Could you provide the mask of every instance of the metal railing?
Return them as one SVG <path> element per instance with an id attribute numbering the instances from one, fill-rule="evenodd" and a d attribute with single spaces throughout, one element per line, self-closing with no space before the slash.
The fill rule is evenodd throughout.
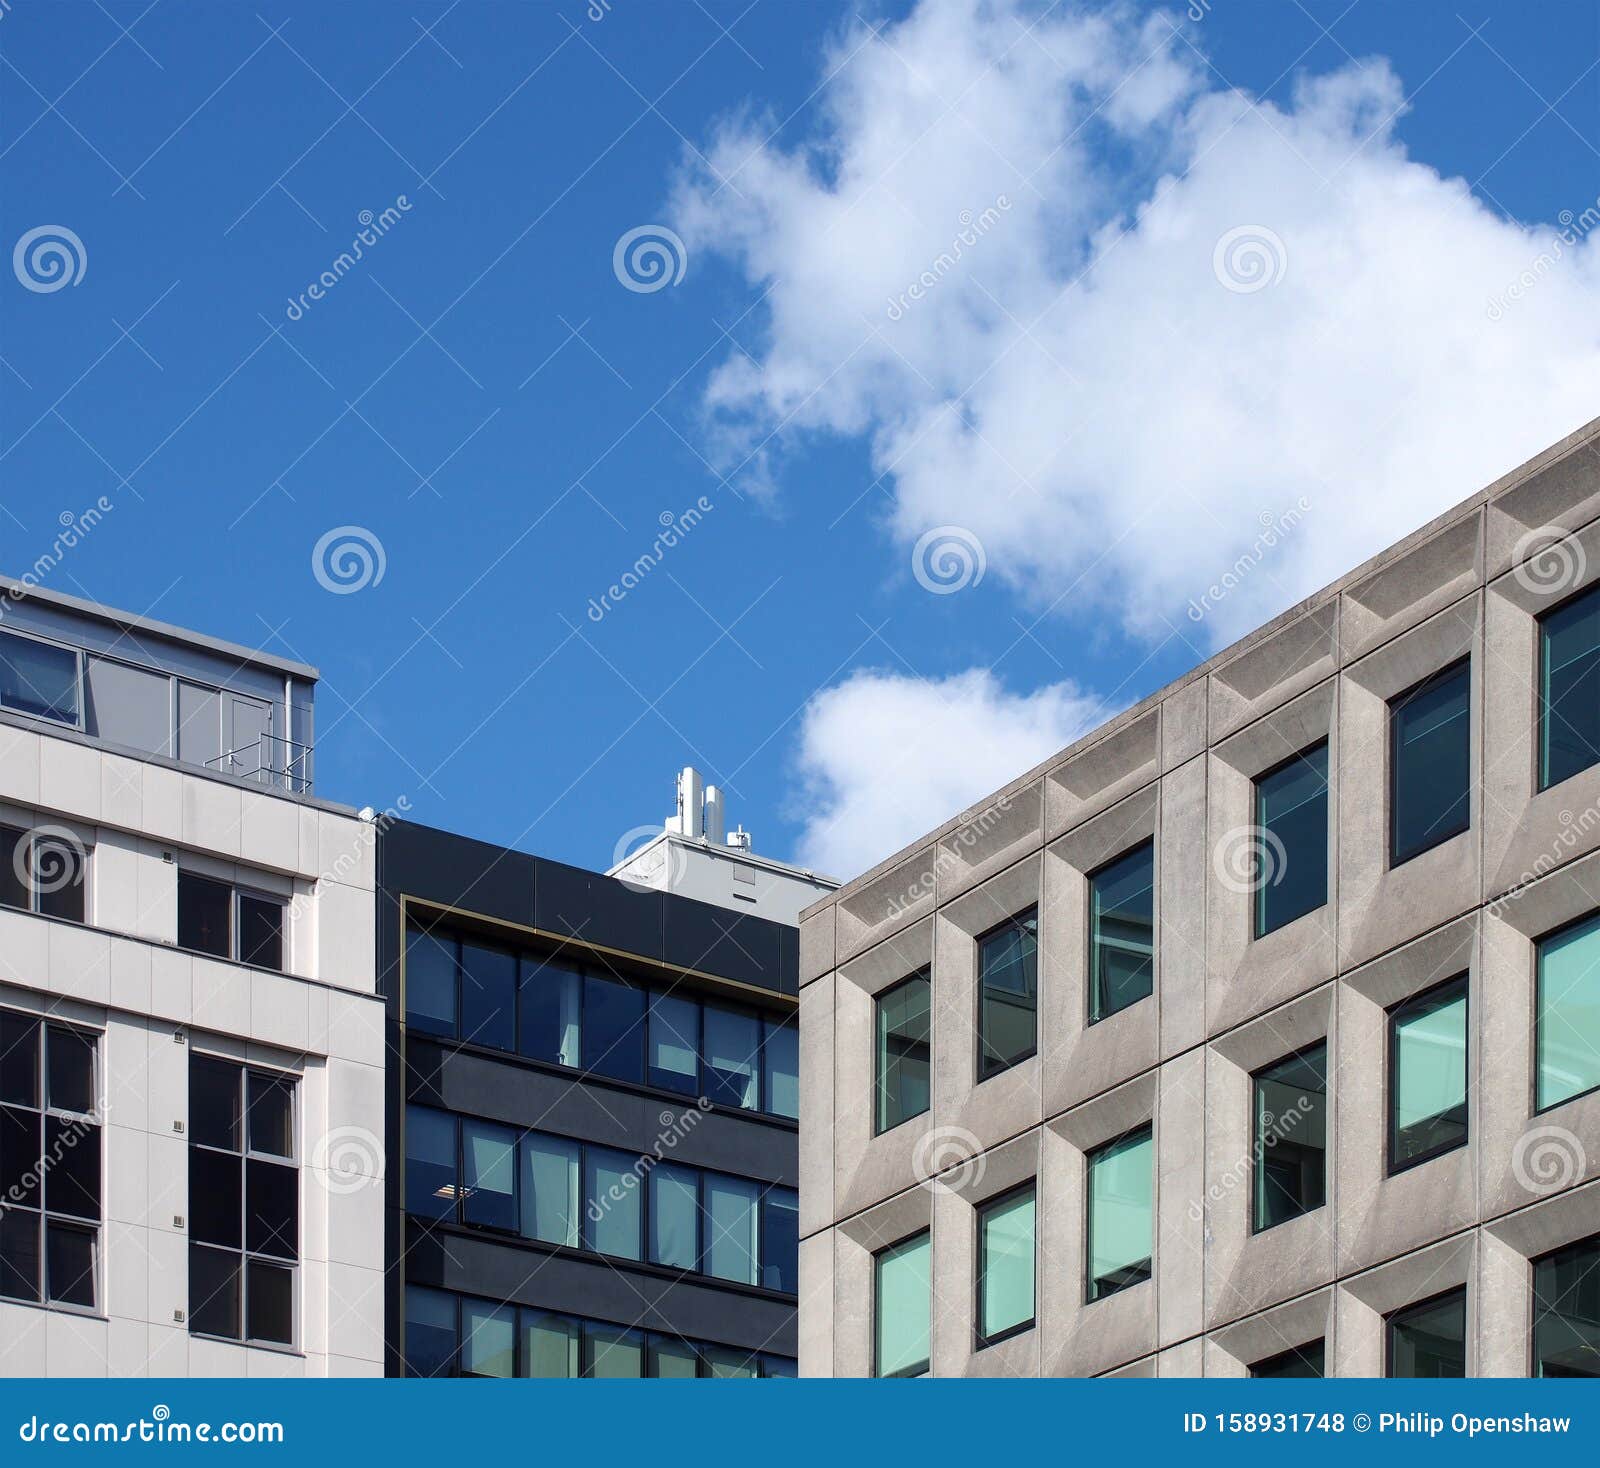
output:
<path id="1" fill-rule="evenodd" d="M 280 735 L 263 734 L 256 741 L 223 753 L 205 762 L 206 768 L 300 794 L 310 794 L 312 746 Z"/>

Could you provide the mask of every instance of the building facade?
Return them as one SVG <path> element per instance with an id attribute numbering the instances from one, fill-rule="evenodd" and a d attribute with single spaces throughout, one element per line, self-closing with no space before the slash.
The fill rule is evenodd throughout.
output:
<path id="1" fill-rule="evenodd" d="M 387 1216 L 391 1258 L 387 1363 L 390 1374 L 569 1377 L 726 1377 L 795 1375 L 798 1200 L 797 934 L 795 925 L 404 822 L 384 830 L 379 855 L 379 958 L 391 1023 L 389 1154 L 405 1162 L 391 1171 Z"/>
<path id="2" fill-rule="evenodd" d="M 803 1375 L 1594 1375 L 1600 1372 L 1600 425 L 1589 426 L 805 912 L 800 932 L 802 1062 L 800 1363 Z"/>
<path id="3" fill-rule="evenodd" d="M 313 795 L 313 668 L 0 578 L 0 1322 L 0 1371 L 13 1375 L 378 1375 L 382 1370 L 383 1009 L 373 982 L 374 830 L 353 813 Z"/>

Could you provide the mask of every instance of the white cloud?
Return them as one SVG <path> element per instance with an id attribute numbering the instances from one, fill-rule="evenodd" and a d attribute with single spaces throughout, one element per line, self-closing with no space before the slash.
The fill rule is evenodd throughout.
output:
<path id="1" fill-rule="evenodd" d="M 1071 742 L 1115 711 L 1066 682 L 1022 695 L 1011 693 L 987 670 L 972 670 L 936 682 L 877 670 L 862 670 L 815 697 L 805 711 L 800 738 L 804 833 L 795 859 L 812 868 L 843 879 L 854 876 Z"/>

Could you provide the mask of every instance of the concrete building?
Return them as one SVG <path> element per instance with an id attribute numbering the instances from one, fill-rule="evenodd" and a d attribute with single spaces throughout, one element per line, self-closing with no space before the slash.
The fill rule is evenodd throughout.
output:
<path id="1" fill-rule="evenodd" d="M 25 1376 L 378 1375 L 382 1365 L 383 1010 L 373 982 L 373 827 L 311 793 L 315 671 L 300 664 L 0 578 L 0 1193 L 0 1373 Z"/>
<path id="2" fill-rule="evenodd" d="M 720 905 L 666 889 L 664 852 L 660 886 L 607 876 L 405 822 L 385 829 L 379 851 L 379 961 L 391 1019 L 390 1155 L 406 1159 L 389 1184 L 389 1374 L 565 1377 L 794 1376 L 798 1079 L 796 928 L 731 895 Z M 697 849 L 670 854 L 671 866 L 725 860 L 685 837 Z"/>
<path id="3" fill-rule="evenodd" d="M 801 920 L 801 1373 L 807 1375 L 1597 1375 L 1600 1359 L 1600 423 L 1580 431 L 806 911 Z"/>

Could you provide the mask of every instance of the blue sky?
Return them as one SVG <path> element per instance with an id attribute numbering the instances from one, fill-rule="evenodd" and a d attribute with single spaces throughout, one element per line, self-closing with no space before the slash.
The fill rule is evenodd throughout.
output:
<path id="1" fill-rule="evenodd" d="M 321 793 L 358 806 L 408 800 L 417 818 L 588 866 L 606 866 L 624 832 L 669 814 L 675 768 L 699 764 L 764 851 L 859 869 L 1016 771 L 1582 421 L 1566 390 L 1593 361 L 1596 255 L 1581 226 L 1554 274 L 1497 321 L 1486 306 L 1600 190 L 1600 24 L 1593 4 L 1257 3 L 1099 10 L 1104 31 L 1072 32 L 1080 6 L 610 0 L 323 5 L 12 0 L 0 19 L 0 199 L 6 248 L 41 224 L 72 230 L 88 263 L 61 291 L 0 287 L 0 566 L 15 575 L 49 547 L 60 517 L 106 496 L 116 509 L 48 578 L 52 586 L 317 664 Z M 870 312 L 837 306 L 861 280 L 898 281 L 1004 196 L 992 229 L 905 323 L 868 322 L 866 353 L 836 347 Z M 626 290 L 613 269 L 618 239 L 653 223 L 674 226 L 688 256 L 681 280 L 658 290 Z M 946 524 L 984 548 L 984 576 L 954 594 L 930 593 L 913 572 L 919 533 Z M 1284 513 L 1291 525 L 1229 617 L 1188 618 L 1183 609 Z M 339 594 L 314 575 L 313 548 L 344 525 L 382 547 L 382 580 Z M 1219 285 L 1221 226 L 1268 229 L 1283 283 Z M 599 618 L 590 608 L 702 496 L 712 508 Z M 1149 500 L 1114 536 L 1141 547 L 1137 563 L 1082 551 L 1109 530 L 1091 487 L 1124 505 Z M 394 221 L 321 299 L 290 306 L 391 205 Z M 868 189 L 851 181 L 910 106 L 932 110 Z M 1370 421 L 1397 356 L 1410 374 L 1401 434 Z M 1021 164 L 1008 123 L 1045 113 L 1059 83 L 1067 101 L 1038 131 L 1052 146 Z M 1017 385 L 994 370 L 996 333 L 1039 359 Z M 957 438 L 931 457 L 925 446 L 930 401 L 949 407 Z M 1145 441 L 1168 440 L 1194 482 L 1170 486 Z M 1103 370 L 1106 391 L 1141 408 L 1130 428 L 1082 387 Z M 1406 358 L 1416 343 L 1461 328 L 1446 362 Z M 1400 317 L 1364 273 L 1373 263 L 1418 312 Z M 955 59 L 999 32 L 1008 39 L 965 79 Z M 1018 484 L 997 490 L 971 451 L 1006 461 Z M 1160 332 L 1129 362 L 1125 343 L 1159 315 Z"/>

